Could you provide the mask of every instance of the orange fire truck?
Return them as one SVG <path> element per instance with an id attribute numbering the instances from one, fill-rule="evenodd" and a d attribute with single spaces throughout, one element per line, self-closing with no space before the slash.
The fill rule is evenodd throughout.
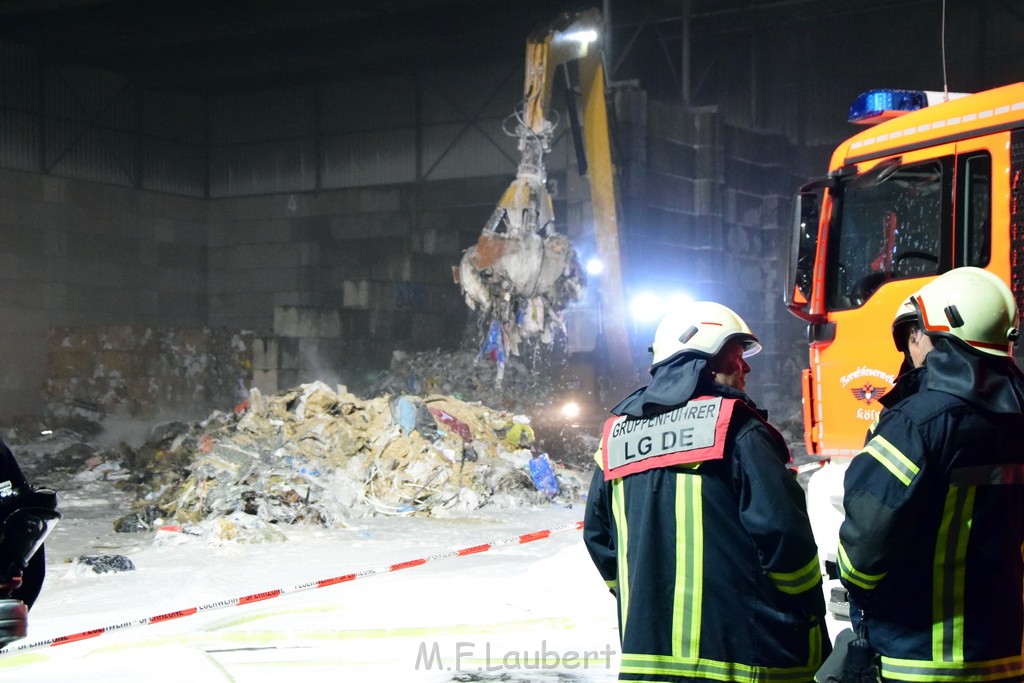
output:
<path id="1" fill-rule="evenodd" d="M 791 312 L 808 323 L 809 365 L 801 374 L 806 451 L 831 461 L 809 481 L 808 496 L 823 557 L 833 558 L 841 512 L 842 477 L 850 458 L 860 450 L 868 427 L 880 412 L 878 398 L 891 388 L 902 360 L 890 340 L 890 325 L 900 303 L 935 275 L 960 266 L 979 266 L 996 274 L 1011 286 L 1020 308 L 1024 288 L 1024 82 L 969 95 L 901 90 L 876 90 L 862 94 L 850 108 L 850 121 L 874 125 L 836 147 L 827 175 L 804 185 L 797 195 L 785 302 Z"/>

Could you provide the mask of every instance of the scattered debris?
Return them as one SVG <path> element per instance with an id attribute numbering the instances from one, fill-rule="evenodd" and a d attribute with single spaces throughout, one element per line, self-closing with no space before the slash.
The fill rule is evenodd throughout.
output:
<path id="1" fill-rule="evenodd" d="M 85 555 L 75 558 L 70 571 L 76 576 L 81 576 L 91 574 L 102 574 L 135 571 L 136 567 L 129 557 L 122 555 Z"/>
<path id="2" fill-rule="evenodd" d="M 228 540 L 267 534 L 266 525 L 303 523 L 330 527 L 345 526 L 348 519 L 374 515 L 449 515 L 492 505 L 503 508 L 546 503 L 556 494 L 570 502 L 583 494 L 587 476 L 560 467 L 558 489 L 537 489 L 530 474 L 531 451 L 509 443 L 505 435 L 527 418 L 443 395 L 382 397 L 363 401 L 340 387 L 337 392 L 319 381 L 271 396 L 253 390 L 243 413 L 216 413 L 198 424 L 170 423 L 155 427 L 143 447 L 126 454 L 130 479 L 122 483 L 134 493 L 139 505 L 114 524 L 119 531 L 151 530 L 175 522 L 186 532 Z"/>

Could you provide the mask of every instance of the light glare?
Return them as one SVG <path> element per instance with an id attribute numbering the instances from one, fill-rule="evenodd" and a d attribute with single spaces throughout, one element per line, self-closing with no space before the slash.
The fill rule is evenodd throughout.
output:
<path id="1" fill-rule="evenodd" d="M 693 302 L 693 297 L 684 292 L 677 292 L 672 294 L 668 297 L 667 310 L 675 310 Z"/>
<path id="2" fill-rule="evenodd" d="M 564 40 L 578 42 L 585 45 L 595 41 L 598 36 L 597 30 L 588 29 L 586 30 L 579 30 L 566 33 L 561 36 Z"/>
<path id="3" fill-rule="evenodd" d="M 661 317 L 664 306 L 662 299 L 655 294 L 650 292 L 642 292 L 633 297 L 631 301 L 631 312 L 634 319 L 638 322 L 650 322 L 658 319 Z"/>

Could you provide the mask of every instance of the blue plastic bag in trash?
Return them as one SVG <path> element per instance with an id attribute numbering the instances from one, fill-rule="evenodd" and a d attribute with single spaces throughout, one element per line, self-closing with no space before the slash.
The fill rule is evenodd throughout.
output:
<path id="1" fill-rule="evenodd" d="M 547 453 L 540 453 L 534 455 L 529 462 L 529 468 L 533 482 L 538 491 L 545 493 L 549 497 L 553 497 L 560 492 L 559 486 L 548 457 Z"/>
<path id="2" fill-rule="evenodd" d="M 408 435 L 416 428 L 417 408 L 416 404 L 407 396 L 401 396 L 395 403 L 393 407 L 394 417 L 401 429 L 404 435 Z"/>
<path id="3" fill-rule="evenodd" d="M 504 339 L 500 323 L 495 319 L 491 323 L 486 337 L 482 344 L 477 359 L 487 356 L 493 361 L 499 364 L 504 364 L 506 360 Z"/>

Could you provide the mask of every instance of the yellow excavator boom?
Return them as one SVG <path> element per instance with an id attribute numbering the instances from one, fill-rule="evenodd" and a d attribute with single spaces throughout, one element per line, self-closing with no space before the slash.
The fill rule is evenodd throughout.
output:
<path id="1" fill-rule="evenodd" d="M 551 119 L 550 104 L 555 69 L 570 61 L 578 61 L 581 84 L 583 143 L 587 157 L 598 251 L 607 268 L 602 287 L 602 326 L 609 357 L 618 361 L 621 374 L 631 374 L 631 357 L 626 329 L 619 253 L 617 192 L 612 158 L 604 70 L 598 41 L 602 24 L 600 13 L 595 9 L 576 14 L 565 14 L 527 39 L 524 97 L 516 113 L 515 134 L 521 156 L 515 179 L 503 195 L 475 245 L 466 250 L 457 275 L 468 306 L 490 320 L 489 343 L 501 345 L 495 356 L 518 355 L 520 342 L 534 337 L 549 344 L 564 325 L 562 312 L 581 297 L 585 281 L 575 250 L 568 238 L 554 231 L 554 214 L 544 164 L 557 122 Z"/>

